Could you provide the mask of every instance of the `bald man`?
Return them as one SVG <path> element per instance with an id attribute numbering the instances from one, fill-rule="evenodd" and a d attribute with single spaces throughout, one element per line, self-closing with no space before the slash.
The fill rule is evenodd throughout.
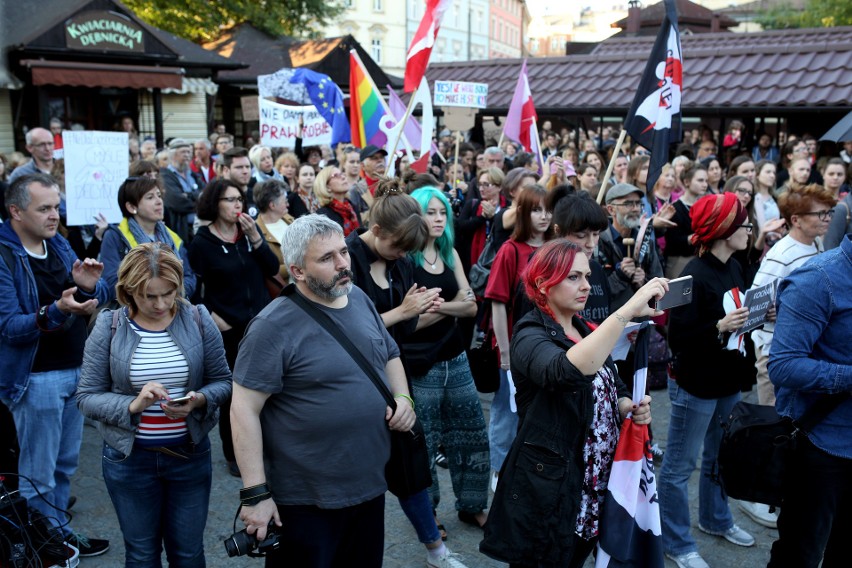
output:
<path id="1" fill-rule="evenodd" d="M 54 159 L 53 155 L 54 147 L 54 140 L 53 135 L 49 130 L 38 127 L 32 129 L 27 132 L 25 138 L 27 151 L 32 157 L 31 161 L 14 169 L 8 180 L 9 185 L 21 176 L 35 174 L 39 173 L 50 174 L 54 165 Z"/>

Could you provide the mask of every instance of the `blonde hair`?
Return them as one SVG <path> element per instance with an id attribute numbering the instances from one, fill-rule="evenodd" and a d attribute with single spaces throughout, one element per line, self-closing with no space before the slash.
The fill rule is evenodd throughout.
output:
<path id="1" fill-rule="evenodd" d="M 300 162 L 298 158 L 294 153 L 290 152 L 285 152 L 276 159 L 274 163 L 274 168 L 276 172 L 280 171 L 280 167 L 286 163 L 288 163 L 294 167 L 298 169 Z"/>
<path id="2" fill-rule="evenodd" d="M 316 175 L 313 186 L 313 191 L 319 203 L 320 207 L 325 207 L 333 200 L 333 196 L 328 188 L 327 184 L 334 170 L 339 169 L 335 166 L 328 166 L 324 168 Z"/>
<path id="3" fill-rule="evenodd" d="M 119 303 L 128 307 L 130 317 L 134 317 L 138 310 L 133 295 L 146 295 L 149 282 L 155 278 L 160 278 L 175 286 L 177 295 L 175 304 L 169 309 L 172 316 L 177 312 L 179 301 L 184 302 L 183 263 L 167 244 L 159 242 L 152 242 L 139 245 L 131 249 L 124 258 L 118 270 L 118 280 L 116 286 L 116 296 Z"/>

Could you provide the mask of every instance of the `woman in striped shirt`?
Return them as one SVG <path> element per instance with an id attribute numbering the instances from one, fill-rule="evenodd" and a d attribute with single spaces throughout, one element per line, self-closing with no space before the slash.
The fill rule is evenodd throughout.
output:
<path id="1" fill-rule="evenodd" d="M 205 307 L 195 307 L 184 299 L 183 264 L 168 245 L 156 241 L 135 246 L 125 257 L 118 271 L 117 298 L 122 307 L 117 311 L 103 310 L 86 345 L 77 398 L 82 414 L 96 421 L 104 440 L 102 465 L 105 482 L 116 511 L 126 546 L 125 566 L 159 566 L 163 544 L 170 565 L 201 567 L 205 565 L 203 543 L 212 477 L 209 431 L 217 422 L 220 404 L 228 398 L 231 390 L 231 378 L 220 333 Z"/>

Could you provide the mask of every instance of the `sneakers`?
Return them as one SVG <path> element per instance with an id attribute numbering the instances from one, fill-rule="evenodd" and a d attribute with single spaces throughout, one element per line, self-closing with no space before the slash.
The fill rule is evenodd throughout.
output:
<path id="1" fill-rule="evenodd" d="M 91 557 L 103 554 L 109 549 L 109 541 L 100 539 L 88 538 L 73 532 L 72 534 L 66 538 L 66 542 L 79 550 L 79 557 Z"/>
<path id="2" fill-rule="evenodd" d="M 446 553 L 438 559 L 433 559 L 431 555 L 427 552 L 426 563 L 429 568 L 467 568 L 467 566 L 460 561 L 460 555 L 453 553 L 446 549 Z"/>
<path id="3" fill-rule="evenodd" d="M 448 469 L 449 465 L 448 460 L 445 454 L 443 447 L 440 445 L 436 457 L 436 465 L 444 469 Z"/>
<path id="4" fill-rule="evenodd" d="M 709 568 L 709 566 L 697 552 L 692 552 L 678 556 L 675 556 L 666 552 L 666 556 L 677 564 L 678 568 Z"/>
<path id="5" fill-rule="evenodd" d="M 740 509 L 757 524 L 773 529 L 777 529 L 778 513 L 769 511 L 770 507 L 767 505 L 753 502 L 741 501 L 739 504 Z"/>
<path id="6" fill-rule="evenodd" d="M 736 524 L 726 531 L 711 531 L 699 524 L 698 526 L 700 530 L 710 535 L 719 536 L 724 538 L 733 544 L 740 546 L 747 547 L 753 546 L 755 543 L 755 539 L 749 534 L 740 528 Z"/>

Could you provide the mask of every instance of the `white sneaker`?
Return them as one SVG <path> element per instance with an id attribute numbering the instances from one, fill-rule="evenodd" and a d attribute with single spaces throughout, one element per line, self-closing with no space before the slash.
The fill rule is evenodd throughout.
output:
<path id="1" fill-rule="evenodd" d="M 729 529 L 725 531 L 712 531 L 705 528 L 699 523 L 698 527 L 702 531 L 710 535 L 719 536 L 724 538 L 733 544 L 745 547 L 752 547 L 755 543 L 755 539 L 748 533 L 740 528 L 735 524 Z"/>
<path id="2" fill-rule="evenodd" d="M 666 552 L 666 556 L 677 564 L 678 568 L 709 568 L 709 566 L 697 552 L 692 552 L 678 556 L 675 556 Z"/>
<path id="3" fill-rule="evenodd" d="M 773 529 L 777 529 L 778 513 L 769 511 L 770 507 L 761 503 L 742 501 L 739 504 L 740 509 L 757 524 Z"/>
<path id="4" fill-rule="evenodd" d="M 460 556 L 457 554 L 453 553 L 446 549 L 446 554 L 437 560 L 434 560 L 431 555 L 427 552 L 426 563 L 429 568 L 469 568 L 459 560 Z"/>

